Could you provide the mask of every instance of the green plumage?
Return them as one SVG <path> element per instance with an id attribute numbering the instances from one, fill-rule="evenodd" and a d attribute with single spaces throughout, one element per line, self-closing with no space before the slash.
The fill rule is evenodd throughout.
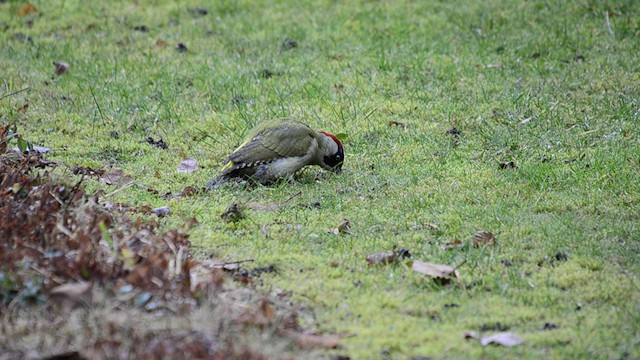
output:
<path id="1" fill-rule="evenodd" d="M 225 164 L 222 170 L 222 174 L 225 175 L 244 168 L 253 167 L 257 165 L 274 161 L 281 158 L 296 157 L 300 157 L 305 155 L 316 135 L 314 130 L 304 124 L 288 120 L 265 121 L 250 131 L 245 140 L 232 154 L 227 157 Z"/>

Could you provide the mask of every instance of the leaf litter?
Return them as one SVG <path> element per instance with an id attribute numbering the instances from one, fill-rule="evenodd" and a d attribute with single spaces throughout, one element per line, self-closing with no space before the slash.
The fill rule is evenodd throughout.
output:
<path id="1" fill-rule="evenodd" d="M 0 313 L 11 313 L 11 319 L 0 317 L 2 352 L 18 358 L 28 357 L 49 358 L 71 354 L 84 358 L 273 358 L 269 351 L 286 348 L 291 358 L 305 358 L 306 347 L 334 348 L 339 338 L 332 335 L 315 334 L 308 321 L 302 326 L 297 318 L 313 319 L 305 309 L 297 307 L 290 298 L 274 292 L 263 293 L 245 287 L 224 270 L 189 255 L 191 246 L 187 235 L 178 230 L 162 230 L 159 223 L 149 218 L 142 221 L 100 205 L 100 192 L 92 195 L 85 192 L 80 182 L 73 186 L 58 182 L 49 175 L 35 170 L 51 164 L 38 153 L 28 155 L 7 153 L 0 155 L 0 273 Z M 250 270 L 248 276 L 273 271 L 274 267 Z M 22 327 L 31 329 L 29 337 L 23 337 Z M 254 309 L 251 316 L 242 315 L 245 309 Z M 7 143 L 7 132 L 3 133 L 0 144 Z M 92 170 L 79 168 L 78 172 L 98 173 Z M 12 161 L 4 161 L 6 154 L 11 154 Z M 33 345 L 34 340 L 47 346 Z"/>

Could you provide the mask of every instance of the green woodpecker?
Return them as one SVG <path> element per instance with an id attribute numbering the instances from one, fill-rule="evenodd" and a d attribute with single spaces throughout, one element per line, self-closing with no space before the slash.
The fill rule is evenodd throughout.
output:
<path id="1" fill-rule="evenodd" d="M 273 121 L 263 122 L 249 132 L 244 142 L 231 154 L 227 157 L 219 176 L 207 184 L 209 188 L 233 178 L 249 178 L 262 184 L 268 184 L 278 179 L 292 175 L 306 165 L 317 165 L 327 170 L 340 173 L 344 159 L 344 152 L 342 144 L 334 135 L 321 131 L 315 131 L 305 124 L 288 120 Z"/>

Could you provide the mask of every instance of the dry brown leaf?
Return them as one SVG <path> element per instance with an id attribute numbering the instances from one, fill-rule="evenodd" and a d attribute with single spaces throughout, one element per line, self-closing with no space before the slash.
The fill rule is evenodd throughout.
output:
<path id="1" fill-rule="evenodd" d="M 450 277 L 459 278 L 459 273 L 454 267 L 447 265 L 437 264 L 424 262 L 420 260 L 415 260 L 412 265 L 412 269 L 417 272 L 432 278 L 452 278 Z"/>
<path id="2" fill-rule="evenodd" d="M 244 218 L 244 215 L 242 209 L 240 205 L 236 203 L 233 203 L 220 215 L 221 219 L 227 222 L 236 222 Z"/>
<path id="3" fill-rule="evenodd" d="M 381 253 L 371 254 L 366 256 L 366 260 L 369 265 L 386 265 L 391 263 L 395 261 L 396 259 L 396 254 L 392 252 L 393 253 Z"/>
<path id="4" fill-rule="evenodd" d="M 193 186 L 187 186 L 181 191 L 179 195 L 182 196 L 186 197 L 195 195 L 197 193 L 197 189 Z"/>
<path id="5" fill-rule="evenodd" d="M 120 169 L 110 169 L 100 176 L 100 181 L 108 185 L 123 185 L 127 184 L 132 181 L 131 177 L 125 173 Z"/>
<path id="6" fill-rule="evenodd" d="M 250 325 L 263 329 L 270 326 L 273 322 L 276 316 L 276 312 L 274 308 L 270 303 L 269 299 L 264 297 L 259 301 L 261 302 L 251 309 L 247 309 L 238 316 L 235 321 L 239 324 Z"/>
<path id="7" fill-rule="evenodd" d="M 349 220 L 345 219 L 335 228 L 330 228 L 328 231 L 329 233 L 338 235 L 339 234 L 350 234 L 350 230 L 351 226 Z"/>
<path id="8" fill-rule="evenodd" d="M 410 258 L 411 256 L 410 252 L 405 248 L 400 248 L 388 253 L 381 253 L 373 254 L 366 256 L 366 260 L 369 265 L 387 265 L 405 258 Z"/>
<path id="9" fill-rule="evenodd" d="M 495 238 L 493 234 L 489 232 L 484 230 L 481 230 L 476 233 L 472 239 L 473 245 L 477 247 L 479 246 L 486 245 L 493 245 L 495 241 Z"/>
<path id="10" fill-rule="evenodd" d="M 503 170 L 506 169 L 513 169 L 517 168 L 517 167 L 514 161 L 510 161 L 506 162 L 503 162 L 499 163 L 499 169 Z"/>
<path id="11" fill-rule="evenodd" d="M 53 62 L 53 64 L 55 67 L 55 74 L 57 75 L 61 75 L 65 73 L 65 72 L 69 70 L 70 66 L 69 64 L 65 62 L 60 61 L 58 62 Z"/>
<path id="12" fill-rule="evenodd" d="M 198 168 L 197 160 L 190 158 L 182 160 L 177 170 L 179 173 L 183 173 L 187 174 L 195 172 Z"/>
<path id="13" fill-rule="evenodd" d="M 393 120 L 389 120 L 388 123 L 391 126 L 397 126 L 402 128 L 406 128 L 407 126 L 407 124 L 406 123 Z"/>
<path id="14" fill-rule="evenodd" d="M 456 240 L 453 241 L 448 243 L 439 245 L 440 249 L 444 250 L 457 249 L 463 247 L 464 245 L 461 241 L 456 239 Z"/>
<path id="15" fill-rule="evenodd" d="M 266 297 L 261 300 L 260 305 L 260 312 L 265 318 L 270 319 L 274 319 L 276 315 L 276 313 L 273 307 L 270 303 L 268 299 Z"/>
<path id="16" fill-rule="evenodd" d="M 30 106 L 30 104 L 29 103 L 25 103 L 24 105 L 17 109 L 16 110 L 21 113 L 26 113 Z"/>
<path id="17" fill-rule="evenodd" d="M 510 332 L 500 332 L 490 336 L 481 338 L 480 342 L 482 346 L 486 346 L 490 344 L 494 344 L 499 345 L 506 347 L 513 347 L 521 344 L 525 341 L 520 337 Z"/>
<path id="18" fill-rule="evenodd" d="M 33 4 L 29 3 L 25 3 L 20 6 L 18 10 L 18 15 L 21 16 L 27 16 L 37 12 L 37 9 Z"/>
<path id="19" fill-rule="evenodd" d="M 92 282 L 78 282 L 76 283 L 70 283 L 57 286 L 50 291 L 50 298 L 56 303 L 63 305 L 73 306 L 90 303 L 91 299 Z"/>

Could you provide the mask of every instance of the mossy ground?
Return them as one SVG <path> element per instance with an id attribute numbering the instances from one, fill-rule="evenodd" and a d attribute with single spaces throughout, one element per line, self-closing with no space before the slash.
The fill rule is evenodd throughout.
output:
<path id="1" fill-rule="evenodd" d="M 0 121 L 15 124 L 25 139 L 53 150 L 49 158 L 71 165 L 120 168 L 145 187 L 176 193 L 189 185 L 202 186 L 215 175 L 226 154 L 238 145 L 248 129 L 262 120 L 292 116 L 325 131 L 347 134 L 345 171 L 338 176 L 310 168 L 302 172 L 295 183 L 280 183 L 270 187 L 224 187 L 218 191 L 169 200 L 134 185 L 108 199 L 133 205 L 171 206 L 166 226 L 181 226 L 195 216 L 199 225 L 188 230 L 199 257 L 212 253 L 229 260 L 255 259 L 251 266 L 275 265 L 278 272 L 262 275 L 261 286 L 292 291 L 296 300 L 313 307 L 322 331 L 357 335 L 343 340 L 341 353 L 357 358 L 408 358 L 416 355 L 437 358 L 638 358 L 640 345 L 640 101 L 640 6 L 634 1 L 360 1 L 356 2 L 312 1 L 188 1 L 34 2 L 37 12 L 20 17 L 22 2 L 0 2 L 2 95 L 27 87 L 28 91 L 0 100 Z M 416 259 L 462 266 L 460 285 L 437 286 L 402 264 L 380 267 L 367 266 L 365 255 L 405 246 Z M 463 339 L 464 330 L 509 328 L 527 341 L 516 348 L 483 347 Z M 277 211 L 245 211 L 245 219 L 229 225 L 219 215 L 232 203 L 284 204 Z M 496 234 L 494 246 L 442 250 L 439 245 L 469 239 L 481 228 Z M 189 175 L 175 172 L 181 160 L 195 157 L 201 169 Z M 351 234 L 335 235 L 326 231 L 346 218 L 351 222 Z M 166 141 L 168 151 L 153 147 L 144 141 L 149 136 Z M 69 62 L 70 70 L 55 76 L 53 61 Z M 94 180 L 84 180 L 89 189 L 117 190 Z M 459 137 L 444 134 L 454 126 L 460 131 Z M 555 324 L 557 329 L 543 330 L 545 323 Z"/>

